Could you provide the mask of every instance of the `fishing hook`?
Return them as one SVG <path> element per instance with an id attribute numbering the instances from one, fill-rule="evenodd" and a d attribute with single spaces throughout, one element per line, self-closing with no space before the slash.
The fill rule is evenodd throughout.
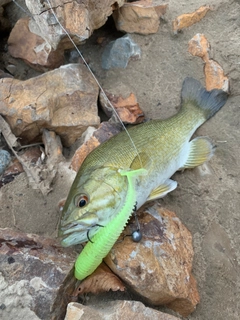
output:
<path id="1" fill-rule="evenodd" d="M 89 234 L 91 229 L 97 226 L 98 227 L 105 227 L 103 225 L 97 224 L 93 226 L 92 225 L 90 229 L 88 229 L 87 234 L 87 238 L 92 244 L 93 242 L 90 238 Z"/>

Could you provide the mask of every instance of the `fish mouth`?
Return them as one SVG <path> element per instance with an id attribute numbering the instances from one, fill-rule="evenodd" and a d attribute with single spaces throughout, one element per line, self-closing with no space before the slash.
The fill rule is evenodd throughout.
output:
<path id="1" fill-rule="evenodd" d="M 61 222 L 58 235 L 61 237 L 72 233 L 75 232 L 80 232 L 88 229 L 92 225 L 82 223 L 82 222 L 75 221 L 67 224 L 65 222 L 65 224 Z"/>
<path id="2" fill-rule="evenodd" d="M 86 241 L 88 231 L 91 226 L 80 223 L 74 222 L 75 223 L 70 223 L 64 226 L 65 227 L 61 226 L 59 229 L 58 235 L 61 239 L 61 245 L 64 247 L 68 247 L 74 245 L 79 244 Z"/>
<path id="3" fill-rule="evenodd" d="M 87 235 L 89 230 L 94 226 L 96 225 L 96 221 L 89 220 L 85 222 L 84 222 L 82 218 L 80 221 L 76 220 L 78 221 L 67 222 L 63 220 L 61 220 L 59 228 L 58 235 L 61 239 L 61 246 L 66 247 L 82 243 L 86 241 L 87 241 L 88 237 Z"/>
<path id="4" fill-rule="evenodd" d="M 79 244 L 88 241 L 88 233 L 91 228 L 95 226 L 98 222 L 98 216 L 94 213 L 91 212 L 87 212 L 83 215 L 82 215 L 80 219 L 76 220 L 73 217 L 69 217 L 66 221 L 66 219 L 61 219 L 60 221 L 58 235 L 61 239 L 62 238 L 61 242 L 62 246 L 67 247 L 69 246 Z"/>
<path id="5" fill-rule="evenodd" d="M 62 238 L 61 243 L 61 244 L 63 247 L 67 247 L 83 243 L 83 242 L 87 241 L 87 233 L 86 231 L 84 232 L 74 232 L 67 236 Z"/>

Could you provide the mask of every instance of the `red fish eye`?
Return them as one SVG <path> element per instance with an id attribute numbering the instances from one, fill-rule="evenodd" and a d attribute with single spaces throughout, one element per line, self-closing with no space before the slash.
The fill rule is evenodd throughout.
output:
<path id="1" fill-rule="evenodd" d="M 80 196 L 76 197 L 75 204 L 77 207 L 81 207 L 81 208 L 88 204 L 88 197 L 86 195 L 82 194 Z"/>

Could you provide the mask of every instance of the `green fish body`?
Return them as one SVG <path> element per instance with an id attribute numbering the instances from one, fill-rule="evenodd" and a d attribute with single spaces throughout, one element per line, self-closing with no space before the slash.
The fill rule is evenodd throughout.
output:
<path id="1" fill-rule="evenodd" d="M 205 137 L 199 137 L 190 141 L 191 137 L 198 127 L 215 114 L 225 103 L 227 99 L 227 93 L 217 89 L 207 92 L 196 79 L 186 78 L 183 84 L 181 109 L 177 114 L 166 120 L 154 120 L 132 127 L 128 130 L 129 135 L 124 131 L 113 137 L 91 152 L 84 161 L 74 181 L 63 209 L 59 230 L 59 234 L 62 238 L 62 246 L 69 246 L 87 241 L 100 231 L 121 211 L 125 203 L 128 187 L 128 178 L 121 174 L 121 170 L 132 170 L 145 169 L 147 174 L 135 176 L 134 184 L 137 207 L 138 208 L 148 201 L 160 198 L 177 187 L 177 182 L 170 179 L 177 170 L 187 168 L 193 168 L 204 163 L 212 156 L 214 149 L 209 139 Z"/>

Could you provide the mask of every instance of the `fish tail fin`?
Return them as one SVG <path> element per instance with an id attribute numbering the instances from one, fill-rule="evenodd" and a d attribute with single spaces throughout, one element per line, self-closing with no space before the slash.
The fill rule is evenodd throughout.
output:
<path id="1" fill-rule="evenodd" d="M 229 94 L 222 90 L 215 89 L 208 91 L 202 86 L 200 82 L 193 78 L 187 76 L 183 83 L 181 96 L 182 100 L 182 107 L 186 107 L 189 105 L 193 105 L 197 107 L 199 111 L 203 114 L 205 120 L 208 120 L 210 118 L 223 107 L 226 102 Z"/>

